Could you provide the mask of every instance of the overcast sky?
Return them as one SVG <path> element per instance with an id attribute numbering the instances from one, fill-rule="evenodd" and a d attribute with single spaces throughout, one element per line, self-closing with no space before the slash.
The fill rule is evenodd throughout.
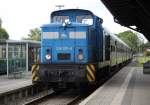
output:
<path id="1" fill-rule="evenodd" d="M 2 26 L 4 28 L 7 30 L 10 36 L 10 39 L 14 39 L 18 40 L 26 36 L 29 32 L 29 30 L 37 27 L 38 29 L 42 24 L 46 24 L 49 23 L 50 19 L 50 13 L 55 10 L 58 10 L 58 8 L 54 6 L 59 5 L 64 5 L 66 6 L 61 9 L 75 8 L 91 10 L 93 13 L 100 17 L 104 20 L 103 25 L 104 26 L 111 31 L 111 32 L 116 33 L 126 30 L 128 30 L 127 29 L 115 23 L 114 23 L 112 15 L 110 13 L 100 1 L 101 0 L 0 0 L 0 17 L 2 20 L 3 21 Z"/>

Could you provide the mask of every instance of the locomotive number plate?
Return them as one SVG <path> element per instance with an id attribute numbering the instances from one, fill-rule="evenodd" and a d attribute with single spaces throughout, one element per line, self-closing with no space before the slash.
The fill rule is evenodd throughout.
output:
<path id="1" fill-rule="evenodd" d="M 58 55 L 57 55 L 59 60 L 70 60 L 70 54 L 68 53 L 58 53 Z"/>

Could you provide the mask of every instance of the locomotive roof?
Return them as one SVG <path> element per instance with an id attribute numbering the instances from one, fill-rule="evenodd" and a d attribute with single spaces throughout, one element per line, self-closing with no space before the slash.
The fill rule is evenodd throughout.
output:
<path id="1" fill-rule="evenodd" d="M 51 13 L 51 16 L 60 15 L 62 15 L 63 14 L 64 16 L 64 13 L 68 14 L 69 13 L 74 14 L 72 13 L 76 14 L 80 14 L 84 15 L 82 14 L 89 15 L 94 15 L 91 11 L 82 9 L 65 9 L 61 10 L 58 10 Z"/>

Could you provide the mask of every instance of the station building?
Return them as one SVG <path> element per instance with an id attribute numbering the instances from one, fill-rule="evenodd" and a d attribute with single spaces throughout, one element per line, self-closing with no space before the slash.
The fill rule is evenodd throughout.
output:
<path id="1" fill-rule="evenodd" d="M 32 64 L 36 63 L 38 59 L 38 54 L 40 47 L 40 42 L 38 41 L 22 40 L 18 41 L 14 40 L 0 40 L 0 74 L 7 74 L 8 77 L 11 73 L 19 71 L 26 72 L 30 71 L 31 69 Z"/>

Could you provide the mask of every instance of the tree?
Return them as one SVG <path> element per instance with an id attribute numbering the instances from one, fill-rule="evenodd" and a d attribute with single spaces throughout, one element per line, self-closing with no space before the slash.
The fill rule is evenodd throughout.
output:
<path id="1" fill-rule="evenodd" d="M 144 48 L 150 48 L 150 43 L 148 42 L 147 43 L 140 45 Z"/>
<path id="2" fill-rule="evenodd" d="M 35 29 L 31 29 L 29 35 L 28 33 L 28 37 L 26 38 L 22 38 L 25 40 L 33 40 L 40 41 L 41 39 L 41 33 L 40 29 L 36 28 Z"/>
<path id="3" fill-rule="evenodd" d="M 138 48 L 140 41 L 137 35 L 131 31 L 129 30 L 127 31 L 125 31 L 118 34 L 117 36 L 125 42 L 128 46 L 132 48 L 132 50 L 137 51 L 138 51 Z"/>
<path id="4" fill-rule="evenodd" d="M 1 28 L 0 29 L 0 39 L 9 39 L 9 36 L 5 29 Z"/>

